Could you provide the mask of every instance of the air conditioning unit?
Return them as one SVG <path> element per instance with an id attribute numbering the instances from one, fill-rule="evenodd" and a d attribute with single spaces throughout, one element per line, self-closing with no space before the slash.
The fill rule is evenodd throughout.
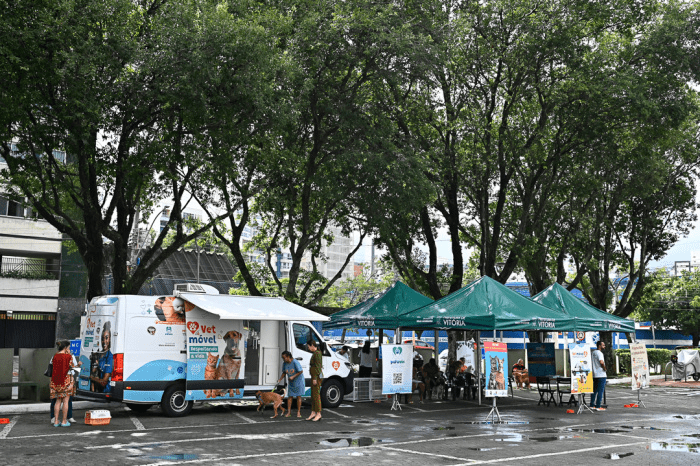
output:
<path id="1" fill-rule="evenodd" d="M 203 284 L 191 283 L 186 283 L 182 284 L 176 284 L 173 293 L 176 297 L 179 293 L 193 293 L 214 295 L 218 295 L 219 291 L 215 288 L 211 286 Z"/>

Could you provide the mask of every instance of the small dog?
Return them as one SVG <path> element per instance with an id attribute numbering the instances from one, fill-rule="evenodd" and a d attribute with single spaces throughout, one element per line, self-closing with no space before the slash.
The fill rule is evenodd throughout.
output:
<path id="1" fill-rule="evenodd" d="M 257 391 L 255 395 L 259 402 L 259 407 L 258 405 L 257 411 L 261 411 L 261 415 L 264 411 L 264 409 L 267 404 L 273 403 L 274 415 L 270 418 L 276 418 L 278 415 L 277 410 L 278 406 L 282 411 L 281 415 L 284 415 L 286 410 L 283 404 L 283 396 L 286 396 L 286 389 L 283 395 L 277 393 L 264 391 Z"/>

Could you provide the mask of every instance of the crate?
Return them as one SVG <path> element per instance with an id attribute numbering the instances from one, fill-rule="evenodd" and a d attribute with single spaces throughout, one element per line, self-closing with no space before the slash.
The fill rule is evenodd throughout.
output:
<path id="1" fill-rule="evenodd" d="M 380 378 L 373 378 L 370 382 L 370 399 L 374 401 L 384 401 L 388 399 L 387 395 L 382 393 L 383 389 L 383 380 Z"/>
<path id="2" fill-rule="evenodd" d="M 92 410 L 85 413 L 85 424 L 94 426 L 101 425 L 108 425 L 111 420 L 111 413 L 107 410 Z"/>
<path id="3" fill-rule="evenodd" d="M 353 381 L 354 385 L 353 390 L 353 402 L 368 402 L 372 400 L 370 396 L 371 392 L 370 385 L 372 379 L 368 378 L 355 378 Z"/>

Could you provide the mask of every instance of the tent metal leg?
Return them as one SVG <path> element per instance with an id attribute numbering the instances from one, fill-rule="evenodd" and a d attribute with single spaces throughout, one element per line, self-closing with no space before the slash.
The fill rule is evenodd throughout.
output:
<path id="1" fill-rule="evenodd" d="M 476 336 L 475 360 L 476 368 L 477 387 L 478 395 L 478 405 L 482 405 L 481 388 L 481 361 L 480 338 L 480 331 L 476 331 Z"/>
<path id="2" fill-rule="evenodd" d="M 487 420 L 488 422 L 490 417 L 491 422 L 496 423 L 494 422 L 502 422 L 502 420 L 499 411 L 497 407 L 496 397 L 492 397 L 492 407 L 489 413 L 486 418 L 486 422 Z M 497 421 L 496 420 L 497 417 Z"/>

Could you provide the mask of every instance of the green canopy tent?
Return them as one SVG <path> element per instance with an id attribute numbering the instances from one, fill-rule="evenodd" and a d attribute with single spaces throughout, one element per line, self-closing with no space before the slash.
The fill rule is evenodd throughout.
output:
<path id="1" fill-rule="evenodd" d="M 579 299 L 558 283 L 554 283 L 544 290 L 532 298 L 532 300 L 549 308 L 567 315 L 574 319 L 574 330 L 579 331 L 613 331 L 635 333 L 635 326 L 634 321 L 616 316 L 596 308 Z"/>
<path id="2" fill-rule="evenodd" d="M 439 300 L 399 316 L 399 324 L 401 328 L 418 329 L 470 330 L 487 331 L 499 330 L 566 331 L 572 329 L 573 319 L 569 316 L 536 303 L 485 275 L 455 292 Z M 499 416 L 494 396 L 490 416 L 494 413 Z M 481 380 L 480 365 L 477 363 L 477 380 Z M 479 337 L 477 333 L 476 346 L 477 354 L 480 354 L 479 345 Z M 481 390 L 478 390 L 480 405 L 481 403 Z"/>
<path id="3" fill-rule="evenodd" d="M 401 282 L 397 282 L 382 293 L 348 309 L 332 314 L 329 321 L 323 324 L 323 329 L 354 328 L 381 329 L 398 329 L 398 319 L 399 315 L 433 302 L 430 298 L 424 296 Z"/>
<path id="4" fill-rule="evenodd" d="M 484 276 L 455 292 L 439 300 L 414 310 L 399 315 L 398 324 L 401 328 L 412 329 L 510 330 L 559 331 L 573 330 L 573 321 L 571 317 L 532 301 L 491 278 Z"/>

